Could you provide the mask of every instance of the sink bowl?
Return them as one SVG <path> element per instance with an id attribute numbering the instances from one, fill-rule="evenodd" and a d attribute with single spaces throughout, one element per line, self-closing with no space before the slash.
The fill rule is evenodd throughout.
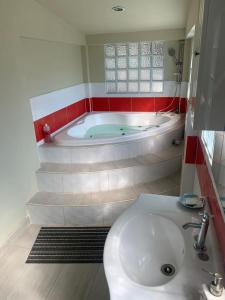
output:
<path id="1" fill-rule="evenodd" d="M 116 221 L 111 228 L 106 240 L 104 251 L 104 267 L 110 293 L 110 300 L 176 300 L 188 300 L 200 299 L 199 291 L 202 289 L 202 283 L 208 281 L 208 274 L 202 271 L 206 263 L 208 269 L 216 269 L 223 273 L 223 260 L 219 258 L 219 252 L 212 242 L 212 235 L 208 237 L 207 246 L 207 250 L 211 260 L 204 262 L 200 260 L 193 246 L 193 237 L 196 232 L 182 230 L 182 225 L 185 223 L 196 221 L 197 214 L 183 209 L 179 204 L 179 198 L 161 195 L 147 194 L 142 194 L 138 198 Z"/>
<path id="2" fill-rule="evenodd" d="M 141 285 L 154 287 L 166 284 L 169 281 L 178 273 L 184 259 L 184 253 L 185 243 L 181 232 L 177 225 L 168 218 L 153 214 L 146 214 L 142 213 L 128 220 L 128 221 L 121 231 L 119 251 L 119 255 L 122 267 L 129 278 L 133 281 Z"/>

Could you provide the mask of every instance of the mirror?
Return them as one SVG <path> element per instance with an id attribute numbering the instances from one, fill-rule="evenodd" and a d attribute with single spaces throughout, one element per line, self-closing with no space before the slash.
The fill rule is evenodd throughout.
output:
<path id="1" fill-rule="evenodd" d="M 225 221 L 225 133 L 223 132 L 217 131 L 216 133 L 215 131 L 214 142 L 214 147 L 212 165 L 212 170 L 217 189 L 220 199 L 221 208 L 223 213 L 224 219 Z"/>

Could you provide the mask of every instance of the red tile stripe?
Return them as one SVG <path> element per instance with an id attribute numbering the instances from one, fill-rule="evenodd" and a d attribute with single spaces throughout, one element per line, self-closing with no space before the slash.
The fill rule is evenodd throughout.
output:
<path id="1" fill-rule="evenodd" d="M 219 207 L 216 190 L 215 190 L 213 182 L 214 180 L 208 168 L 206 161 L 205 155 L 204 146 L 201 140 L 198 136 L 193 137 L 187 137 L 186 156 L 185 161 L 192 161 L 193 164 L 196 164 L 197 173 L 199 181 L 201 191 L 201 195 L 206 197 L 209 199 L 209 203 L 211 211 L 214 217 L 213 221 L 216 233 L 219 242 L 225 265 L 225 240 L 224 235 L 225 229 L 225 225 L 220 207 Z"/>
<path id="2" fill-rule="evenodd" d="M 95 111 L 107 111 L 142 112 L 170 111 L 175 111 L 179 105 L 180 101 L 180 107 L 181 113 L 186 113 L 187 102 L 185 98 L 160 97 L 158 98 L 143 97 L 143 98 L 118 97 L 114 98 L 110 97 L 95 97 L 90 99 L 84 99 L 37 120 L 34 123 L 36 138 L 37 142 L 44 138 L 43 131 L 43 126 L 46 122 L 50 127 L 52 133 L 61 128 L 86 112 Z"/>
<path id="3" fill-rule="evenodd" d="M 146 112 L 169 111 L 174 111 L 178 108 L 180 103 L 180 109 L 181 113 L 185 113 L 187 109 L 187 102 L 185 98 L 181 98 L 177 97 L 176 98 L 170 97 L 133 97 L 135 98 L 129 97 L 91 97 L 92 111 L 117 111 Z"/>
<path id="4" fill-rule="evenodd" d="M 83 114 L 90 111 L 89 103 L 89 99 L 84 99 L 57 111 L 42 118 L 35 121 L 34 122 L 34 127 L 35 131 L 36 139 L 37 142 L 43 139 L 44 138 L 43 131 L 43 127 L 46 122 L 49 125 L 51 129 L 51 133 L 55 132 L 56 131 Z"/>
<path id="5" fill-rule="evenodd" d="M 185 159 L 185 163 L 190 164 L 195 164 L 196 160 L 197 147 L 198 141 L 198 137 L 196 136 L 188 136 L 186 140 L 186 150 Z"/>

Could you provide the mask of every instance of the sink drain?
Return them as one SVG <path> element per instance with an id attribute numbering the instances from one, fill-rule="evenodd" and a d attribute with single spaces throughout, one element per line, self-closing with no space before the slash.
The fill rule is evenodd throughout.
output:
<path id="1" fill-rule="evenodd" d="M 175 273 L 175 267 L 173 265 L 169 264 L 164 264 L 163 266 L 162 264 L 161 271 L 165 276 L 173 276 Z"/>

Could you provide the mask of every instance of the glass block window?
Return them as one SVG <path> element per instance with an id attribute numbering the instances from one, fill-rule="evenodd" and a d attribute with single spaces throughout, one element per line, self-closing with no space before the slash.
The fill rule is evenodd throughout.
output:
<path id="1" fill-rule="evenodd" d="M 157 93 L 163 93 L 164 65 L 164 42 L 160 41 L 155 41 L 153 42 L 127 43 L 113 44 L 107 44 L 104 46 L 105 52 L 105 70 L 106 92 L 109 93 L 148 93 L 152 92 Z"/>
<path id="2" fill-rule="evenodd" d="M 203 130 L 201 136 L 203 142 L 205 146 L 206 151 L 210 162 L 212 164 L 214 148 L 215 140 L 215 132 L 213 131 Z"/>

